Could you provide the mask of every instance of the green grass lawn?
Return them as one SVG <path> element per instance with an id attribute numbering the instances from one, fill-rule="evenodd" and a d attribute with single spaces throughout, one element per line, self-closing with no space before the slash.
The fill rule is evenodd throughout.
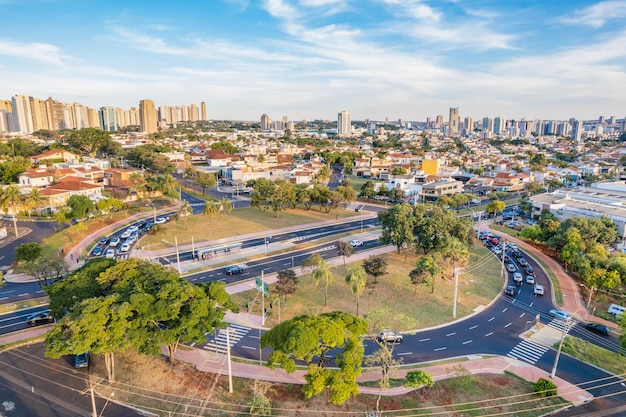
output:
<path id="1" fill-rule="evenodd" d="M 626 373 L 626 359 L 621 355 L 575 337 L 568 336 L 564 339 L 562 351 L 584 361 L 599 367 L 609 372 L 619 375 Z M 553 348 L 558 349 L 558 342 Z"/>
<path id="2" fill-rule="evenodd" d="M 368 278 L 368 285 L 359 300 L 359 314 L 368 320 L 373 331 L 388 327 L 404 331 L 423 328 L 446 323 L 453 319 L 452 314 L 454 281 L 450 270 L 446 271 L 444 277 L 436 279 L 434 291 L 431 286 L 422 284 L 416 287 L 411 283 L 408 275 L 418 257 L 412 254 L 405 257 L 404 253 L 391 252 L 383 256 L 388 260 L 388 274 L 381 277 L 374 283 L 372 277 Z M 301 314 L 315 315 L 320 313 L 338 310 L 356 314 L 356 299 L 344 281 L 349 268 L 362 262 L 352 263 L 347 257 L 347 265 L 331 268 L 335 281 L 328 289 L 328 305 L 324 306 L 325 291 L 323 283 L 316 287 L 310 275 L 301 276 L 297 293 L 287 297 L 286 303 L 281 302 L 281 319 L 285 320 Z M 500 265 L 495 257 L 482 247 L 473 247 L 470 263 L 460 275 L 457 308 L 457 318 L 469 315 L 478 307 L 485 306 L 499 294 L 503 284 L 500 278 Z M 251 313 L 260 314 L 261 296 L 254 290 L 232 295 L 234 300 L 244 312 L 248 304 Z M 267 306 L 269 314 L 266 324 L 270 327 L 278 322 L 278 302 L 272 310 Z M 270 297 L 266 302 L 274 301 L 277 297 L 273 291 L 275 285 L 270 285 Z"/>
<path id="3" fill-rule="evenodd" d="M 298 209 L 289 209 L 285 211 L 281 211 L 277 218 L 272 211 L 255 208 L 243 208 L 234 210 L 229 214 L 218 215 L 213 218 L 201 214 L 192 216 L 165 224 L 162 233 L 147 236 L 141 239 L 141 245 L 150 245 L 151 250 L 159 250 L 170 246 L 162 241 L 166 236 L 168 241 L 173 242 L 176 236 L 179 245 L 191 244 L 193 238 L 195 243 L 230 237 L 236 240 L 237 235 L 269 231 L 282 228 L 324 221 L 337 221 L 334 211 L 327 213 L 316 208 L 310 210 Z M 359 215 L 352 210 L 339 210 L 338 220 L 352 218 Z"/>

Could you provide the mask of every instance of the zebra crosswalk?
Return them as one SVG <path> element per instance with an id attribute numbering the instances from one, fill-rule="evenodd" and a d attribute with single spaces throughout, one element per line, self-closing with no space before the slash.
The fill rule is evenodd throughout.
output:
<path id="1" fill-rule="evenodd" d="M 535 364 L 549 349 L 549 348 L 531 341 L 524 339 L 513 348 L 507 355 L 508 356 L 517 359 L 523 360 L 532 364 Z"/>
<path id="2" fill-rule="evenodd" d="M 565 321 L 554 319 L 548 323 L 548 326 L 553 328 L 559 331 L 560 332 L 562 332 L 565 327 L 565 332 L 567 333 L 578 323 L 577 321 L 572 319 L 568 321 Z"/>
<path id="3" fill-rule="evenodd" d="M 189 204 L 191 205 L 189 206 L 194 207 L 203 207 L 207 204 L 204 202 L 194 202 Z"/>
<path id="4" fill-rule="evenodd" d="M 227 330 L 229 333 L 229 340 L 231 348 L 251 330 L 251 328 L 244 326 L 233 324 L 229 324 L 228 329 L 219 329 L 217 336 L 215 336 L 203 346 L 204 349 L 218 353 L 227 353 Z"/>

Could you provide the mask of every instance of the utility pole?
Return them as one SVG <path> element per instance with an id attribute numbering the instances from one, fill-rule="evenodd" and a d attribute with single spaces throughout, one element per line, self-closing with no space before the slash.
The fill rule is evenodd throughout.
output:
<path id="1" fill-rule="evenodd" d="M 226 330 L 227 348 L 228 375 L 229 389 L 229 393 L 233 394 L 232 368 L 231 365 L 231 351 L 230 338 L 229 336 L 230 330 L 227 324 Z"/>
<path id="2" fill-rule="evenodd" d="M 91 384 L 89 388 L 91 398 L 92 410 L 92 416 L 94 417 L 98 417 L 97 412 L 95 399 L 93 386 Z"/>
<path id="3" fill-rule="evenodd" d="M 501 278 L 504 278 L 504 274 L 505 268 L 504 263 L 506 251 L 506 240 L 503 238 L 502 237 L 501 244 L 502 248 L 501 267 Z"/>
<path id="4" fill-rule="evenodd" d="M 563 328 L 561 337 L 559 345 L 551 373 L 551 378 L 555 378 L 556 372 L 557 367 L 561 352 L 564 339 L 564 338 L 566 334 L 567 323 L 566 321 L 562 321 L 563 325 Z"/>
<path id="5" fill-rule="evenodd" d="M 262 303 L 262 328 L 265 324 L 265 309 L 264 304 L 265 292 L 264 273 L 264 272 L 262 269 L 261 274 L 262 272 L 261 279 L 261 283 Z"/>
<path id="6" fill-rule="evenodd" d="M 587 320 L 589 311 L 591 306 L 590 305 L 592 296 L 595 289 L 596 288 L 592 287 L 589 290 L 589 297 L 588 299 L 586 312 L 585 316 L 585 320 Z"/>
<path id="7" fill-rule="evenodd" d="M 182 274 L 180 264 L 180 260 L 179 249 L 177 241 L 177 237 L 175 236 L 176 255 L 177 259 L 177 265 L 179 274 Z"/>
<path id="8" fill-rule="evenodd" d="M 456 318 L 457 301 L 458 287 L 458 283 L 459 269 L 460 268 L 456 267 L 453 270 L 453 272 L 455 280 L 454 292 L 453 309 L 453 318 Z"/>

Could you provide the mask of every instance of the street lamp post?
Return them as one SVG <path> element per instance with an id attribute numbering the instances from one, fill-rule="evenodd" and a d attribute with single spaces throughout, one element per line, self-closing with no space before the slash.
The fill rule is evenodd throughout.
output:
<path id="1" fill-rule="evenodd" d="M 551 378 L 555 378 L 556 372 L 557 367 L 561 352 L 563 343 L 564 342 L 564 338 L 567 332 L 567 322 L 563 320 L 563 328 L 561 337 L 559 345 L 551 373 Z"/>

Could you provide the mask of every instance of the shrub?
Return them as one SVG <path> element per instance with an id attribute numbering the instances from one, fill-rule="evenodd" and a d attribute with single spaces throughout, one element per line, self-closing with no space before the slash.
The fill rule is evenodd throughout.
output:
<path id="1" fill-rule="evenodd" d="M 551 381 L 544 378 L 539 378 L 537 382 L 534 385 L 534 389 L 537 394 L 542 397 L 546 397 L 555 396 L 557 393 L 557 386 Z"/>

